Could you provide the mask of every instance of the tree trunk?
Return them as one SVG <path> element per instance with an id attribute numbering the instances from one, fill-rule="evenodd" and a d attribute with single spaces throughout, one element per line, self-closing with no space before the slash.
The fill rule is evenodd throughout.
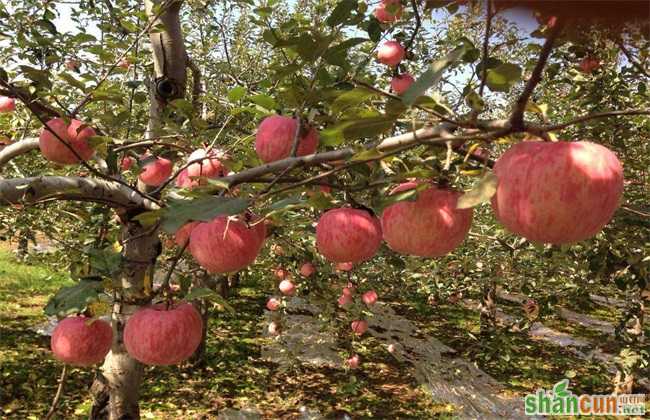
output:
<path id="1" fill-rule="evenodd" d="M 112 348 L 96 377 L 91 389 L 93 404 L 89 419 L 99 419 L 120 420 L 139 419 L 139 391 L 143 374 L 143 366 L 127 354 L 123 341 L 123 332 L 126 321 L 139 307 L 148 303 L 151 299 L 152 282 L 156 259 L 160 252 L 160 244 L 156 232 L 147 232 L 148 228 L 143 228 L 136 222 L 129 222 L 123 231 L 123 239 L 128 241 L 124 244 L 123 255 L 124 267 L 120 276 L 113 281 L 115 301 L 112 314 L 112 322 L 114 337 Z"/>
<path id="2" fill-rule="evenodd" d="M 143 366 L 129 356 L 123 344 L 123 329 L 126 321 L 139 307 L 150 302 L 155 261 L 161 251 L 161 245 L 156 232 L 147 232 L 148 228 L 144 228 L 128 219 L 123 234 L 124 238 L 134 238 L 126 242 L 124 249 L 124 267 L 121 277 L 115 281 L 115 301 L 112 314 L 114 337 L 113 345 L 91 389 L 94 399 L 90 419 L 126 420 L 139 418 L 139 390 L 143 375 Z M 155 30 L 150 31 L 150 38 L 153 55 L 154 69 L 154 79 L 150 87 L 151 99 L 149 121 L 145 137 L 152 139 L 163 125 L 162 112 L 170 100 L 184 97 L 186 89 L 186 75 L 187 57 L 182 34 L 179 14 L 183 1 L 165 2 L 158 0 L 145 0 L 145 7 L 148 18 L 155 21 Z M 139 182 L 139 189 L 146 190 L 145 186 Z M 158 13 L 156 9 L 164 4 L 164 8 Z"/>

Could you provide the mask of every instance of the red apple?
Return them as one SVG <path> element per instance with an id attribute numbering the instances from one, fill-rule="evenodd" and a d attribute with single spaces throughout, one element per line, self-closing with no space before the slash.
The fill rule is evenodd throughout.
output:
<path id="1" fill-rule="evenodd" d="M 280 326 L 277 322 L 273 321 L 269 323 L 268 328 L 268 333 L 273 336 L 276 336 L 280 334 Z"/>
<path id="2" fill-rule="evenodd" d="M 378 219 L 365 210 L 346 208 L 339 208 L 328 211 L 320 217 L 316 229 L 316 242 L 318 250 L 324 257 L 333 262 L 350 262 L 355 263 L 364 261 L 373 257 L 381 245 L 381 227 Z"/>
<path id="3" fill-rule="evenodd" d="M 393 77 L 390 83 L 391 88 L 397 95 L 401 95 L 406 92 L 415 81 L 413 77 L 410 73 L 403 73 Z"/>
<path id="4" fill-rule="evenodd" d="M 0 113 L 9 113 L 14 111 L 15 109 L 15 99 L 10 97 L 0 96 Z"/>
<path id="5" fill-rule="evenodd" d="M 201 176 L 209 178 L 216 178 L 224 176 L 225 172 L 225 168 L 217 156 L 217 152 L 215 150 L 207 151 L 204 149 L 199 149 L 191 153 L 188 159 L 188 163 L 199 159 L 204 158 L 201 161 L 191 164 L 187 167 L 187 175 L 190 177 L 197 177 Z"/>
<path id="6" fill-rule="evenodd" d="M 279 286 L 279 290 L 285 295 L 289 296 L 293 296 L 295 293 L 295 285 L 289 280 L 284 280 L 280 282 Z"/>
<path id="7" fill-rule="evenodd" d="M 357 369 L 360 365 L 360 358 L 359 356 L 355 354 L 346 360 L 346 362 L 347 366 L 351 369 Z"/>
<path id="8" fill-rule="evenodd" d="M 285 252 L 282 246 L 275 244 L 274 243 L 271 247 L 271 252 L 277 256 L 284 256 L 285 254 Z"/>
<path id="9" fill-rule="evenodd" d="M 289 277 L 289 272 L 286 270 L 282 268 L 276 268 L 273 272 L 273 273 L 277 279 L 278 278 L 279 280 L 283 280 Z"/>
<path id="10" fill-rule="evenodd" d="M 533 142 L 518 143 L 505 152 L 495 164 L 494 171 L 499 181 L 496 193 L 492 199 L 492 205 L 497 219 L 510 231 L 537 243 L 568 244 L 584 240 L 594 236 L 609 222 L 620 203 L 623 190 L 623 169 L 616 155 L 606 147 L 586 141 L 572 142 Z"/>
<path id="11" fill-rule="evenodd" d="M 369 306 L 370 306 L 374 305 L 377 301 L 378 297 L 377 293 L 373 290 L 371 290 L 364 293 L 361 298 L 364 303 Z"/>
<path id="12" fill-rule="evenodd" d="M 355 335 L 360 336 L 364 334 L 367 330 L 368 329 L 368 325 L 367 321 L 363 320 L 356 320 L 351 323 L 351 328 Z"/>
<path id="13" fill-rule="evenodd" d="M 400 18 L 402 14 L 403 7 L 400 2 L 400 0 L 382 0 L 382 2 L 377 6 L 373 12 L 373 14 L 377 20 L 383 23 L 388 23 L 393 22 Z"/>
<path id="14" fill-rule="evenodd" d="M 255 260 L 261 249 L 264 241 L 259 231 L 264 228 L 261 223 L 250 229 L 243 221 L 233 217 L 229 220 L 227 216 L 222 215 L 215 217 L 212 221 L 198 225 L 191 231 L 189 249 L 195 260 L 210 273 L 225 273 L 238 271 L 249 265 Z"/>
<path id="15" fill-rule="evenodd" d="M 445 255 L 461 244 L 467 235 L 471 226 L 472 216 L 472 209 L 457 209 L 457 201 L 461 194 L 457 192 L 432 186 L 420 192 L 416 201 L 401 201 L 387 207 L 382 213 L 381 220 L 383 236 L 389 247 L 399 253 L 427 257 L 436 257 Z M 394 189 L 391 194 L 412 189 L 417 186 L 418 182 L 407 182 Z"/>
<path id="16" fill-rule="evenodd" d="M 130 169 L 133 165 L 135 163 L 135 159 L 134 159 L 130 156 L 123 156 L 120 162 L 120 168 L 125 171 Z"/>
<path id="17" fill-rule="evenodd" d="M 162 184 L 172 175 L 173 167 L 173 163 L 169 160 L 164 158 L 156 157 L 154 161 L 145 164 L 139 176 L 140 181 L 149 186 L 156 187 Z"/>
<path id="18" fill-rule="evenodd" d="M 352 296 L 344 293 L 342 294 L 341 294 L 337 301 L 339 306 L 344 307 L 350 304 L 352 304 L 353 301 Z"/>
<path id="19" fill-rule="evenodd" d="M 123 69 L 129 69 L 130 65 L 131 65 L 130 61 L 126 58 L 122 58 L 118 63 L 117 66 Z"/>
<path id="20" fill-rule="evenodd" d="M 300 274 L 304 277 L 311 277 L 316 271 L 315 267 L 314 266 L 311 262 L 304 262 L 300 268 Z"/>
<path id="21" fill-rule="evenodd" d="M 90 159 L 94 153 L 88 142 L 89 138 L 96 135 L 95 129 L 88 127 L 82 127 L 85 124 L 76 119 L 72 119 L 69 125 L 61 118 L 56 118 L 49 121 L 46 125 L 61 138 L 61 140 L 44 127 L 42 130 L 39 139 L 39 147 L 43 156 L 48 160 L 60 164 L 74 164 L 80 161 L 67 146 L 63 142 L 67 143 L 84 161 Z"/>
<path id="22" fill-rule="evenodd" d="M 344 272 L 348 272 L 353 270 L 353 263 L 349 262 L 340 262 L 342 263 L 337 263 L 335 266 L 335 270 L 338 271 Z"/>
<path id="23" fill-rule="evenodd" d="M 274 311 L 278 310 L 281 306 L 281 301 L 273 297 L 269 299 L 266 304 L 266 308 L 270 311 Z"/>
<path id="24" fill-rule="evenodd" d="M 397 66 L 403 59 L 405 55 L 405 50 L 402 46 L 398 41 L 386 41 L 378 48 L 377 53 L 377 57 L 380 62 L 386 65 L 393 67 Z"/>
<path id="25" fill-rule="evenodd" d="M 297 127 L 297 122 L 294 118 L 276 115 L 265 118 L 261 123 L 258 128 L 256 136 L 255 147 L 256 152 L 262 161 L 267 163 L 289 157 L 291 152 Z M 315 153 L 319 143 L 319 137 L 317 132 L 312 126 L 300 140 L 297 151 L 297 156 L 303 156 Z"/>
<path id="26" fill-rule="evenodd" d="M 191 234 L 195 227 L 199 225 L 201 222 L 196 221 L 190 222 L 185 224 L 180 228 L 176 231 L 174 241 L 177 246 L 181 247 L 185 246 L 185 243 L 190 240 Z"/>
<path id="27" fill-rule="evenodd" d="M 143 307 L 137 310 L 128 320 L 124 329 L 124 344 L 130 356 L 144 364 L 151 365 L 170 365 L 177 364 L 189 358 L 199 346 L 202 336 L 203 321 L 198 311 L 190 303 L 181 303 L 167 308 L 167 304 L 161 304 Z"/>
<path id="28" fill-rule="evenodd" d="M 65 61 L 65 67 L 69 70 L 74 71 L 78 71 L 80 67 L 80 64 L 78 60 L 74 59 L 70 59 Z"/>
<path id="29" fill-rule="evenodd" d="M 73 366 L 89 366 L 103 361 L 111 348 L 113 336 L 111 325 L 105 321 L 78 316 L 66 318 L 60 321 L 54 329 L 51 339 L 51 349 L 56 359 Z"/>
<path id="30" fill-rule="evenodd" d="M 579 62 L 579 67 L 582 72 L 586 74 L 590 74 L 601 66 L 601 63 L 599 59 L 591 56 L 586 56 Z"/>

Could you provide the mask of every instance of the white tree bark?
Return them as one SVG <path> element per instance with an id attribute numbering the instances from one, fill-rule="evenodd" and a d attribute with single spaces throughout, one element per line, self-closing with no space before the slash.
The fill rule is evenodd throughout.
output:
<path id="1" fill-rule="evenodd" d="M 39 147 L 39 138 L 27 138 L 25 139 L 9 145 L 5 147 L 0 150 L 0 169 L 10 161 L 16 157 L 23 154 L 35 149 Z"/>
<path id="2" fill-rule="evenodd" d="M 141 196 L 126 186 L 105 180 L 92 178 L 65 176 L 42 176 L 38 177 L 9 179 L 0 179 L 0 206 L 16 204 L 28 205 L 51 200 L 71 200 L 96 202 L 125 209 L 142 208 L 148 210 L 154 210 L 159 208 L 157 204 Z"/>

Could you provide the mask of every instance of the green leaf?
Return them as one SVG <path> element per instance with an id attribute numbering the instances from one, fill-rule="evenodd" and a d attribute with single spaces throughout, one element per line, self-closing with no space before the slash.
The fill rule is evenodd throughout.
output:
<path id="1" fill-rule="evenodd" d="M 413 105 L 417 98 L 425 93 L 427 89 L 437 84 L 441 79 L 443 73 L 446 68 L 451 65 L 458 62 L 465 52 L 467 47 L 461 46 L 452 51 L 444 57 L 433 62 L 427 71 L 420 76 L 410 87 L 404 94 L 402 98 L 407 105 Z"/>
<path id="2" fill-rule="evenodd" d="M 370 98 L 378 96 L 376 93 L 368 89 L 362 87 L 359 87 L 346 91 L 335 99 L 331 106 L 332 112 L 335 114 L 339 114 L 347 109 L 358 106 Z"/>
<path id="3" fill-rule="evenodd" d="M 326 24 L 331 27 L 333 27 L 346 22 L 351 15 L 351 12 L 356 9 L 358 4 L 356 0 L 343 0 L 339 2 L 330 15 L 326 20 Z"/>
<path id="4" fill-rule="evenodd" d="M 237 102 L 243 98 L 246 95 L 247 91 L 244 87 L 240 86 L 238 86 L 233 88 L 228 91 L 227 96 L 230 102 Z"/>
<path id="5" fill-rule="evenodd" d="M 185 295 L 185 300 L 189 301 L 199 299 L 203 299 L 214 302 L 221 306 L 230 313 L 235 313 L 234 309 L 223 297 L 213 290 L 208 288 L 194 288 Z"/>
<path id="6" fill-rule="evenodd" d="M 98 301 L 99 297 L 104 288 L 101 281 L 89 280 L 84 279 L 75 285 L 61 288 L 48 302 L 44 309 L 45 315 L 63 317 L 71 314 L 83 312 L 88 304 Z"/>
<path id="7" fill-rule="evenodd" d="M 367 150 L 364 150 L 355 154 L 351 159 L 353 161 L 364 161 L 378 158 L 382 156 L 383 155 L 380 151 L 375 148 Z"/>
<path id="8" fill-rule="evenodd" d="M 344 120 L 338 124 L 323 131 L 323 136 L 328 142 L 331 138 L 342 141 L 341 139 L 350 140 L 360 138 L 367 138 L 374 137 L 391 129 L 396 120 L 396 116 L 392 115 L 379 115 L 346 120 Z"/>
<path id="9" fill-rule="evenodd" d="M 119 93 L 120 94 L 106 91 L 97 91 L 92 94 L 93 101 L 104 101 L 113 102 L 117 104 L 122 104 L 123 94 Z"/>
<path id="10" fill-rule="evenodd" d="M 84 83 L 83 82 L 76 79 L 71 75 L 68 73 L 59 73 L 58 77 L 66 82 L 70 85 L 79 89 L 82 91 L 85 91 L 86 87 Z"/>
<path id="11" fill-rule="evenodd" d="M 474 111 L 478 112 L 482 112 L 485 108 L 485 103 L 483 99 L 482 99 L 472 88 L 466 96 L 465 99 L 466 104 Z"/>
<path id="12" fill-rule="evenodd" d="M 367 27 L 367 32 L 369 37 L 371 41 L 375 42 L 379 42 L 380 38 L 381 40 L 382 30 L 381 25 L 377 19 L 372 16 Z"/>
<path id="13" fill-rule="evenodd" d="M 349 49 L 364 42 L 369 41 L 367 38 L 360 38 L 352 38 L 331 47 L 323 54 L 323 58 L 330 64 L 339 66 L 344 68 L 348 63 L 349 58 L 348 51 Z"/>
<path id="14" fill-rule="evenodd" d="M 489 201 L 496 192 L 498 183 L 498 179 L 496 175 L 491 172 L 489 172 L 473 186 L 471 190 L 466 192 L 458 199 L 457 206 L 458 209 L 465 209 L 472 208 L 478 205 Z"/>
<path id="15" fill-rule="evenodd" d="M 326 37 L 319 33 L 312 34 L 304 33 L 296 39 L 295 48 L 302 59 L 308 62 L 313 62 L 319 57 L 323 55 L 333 38 L 331 37 Z"/>
<path id="16" fill-rule="evenodd" d="M 381 213 L 384 209 L 390 205 L 403 201 L 415 201 L 417 198 L 420 192 L 430 187 L 430 185 L 426 183 L 421 183 L 414 188 L 385 196 L 377 196 L 379 197 L 375 203 L 374 202 L 373 208 L 377 213 Z"/>
<path id="17" fill-rule="evenodd" d="M 88 254 L 92 274 L 95 275 L 110 278 L 116 275 L 121 270 L 122 255 L 110 246 L 102 249 L 92 248 L 87 251 L 87 256 Z"/>
<path id="18" fill-rule="evenodd" d="M 522 69 L 516 65 L 508 63 L 504 63 L 495 68 L 487 70 L 486 84 L 492 91 L 499 92 L 508 92 L 512 86 L 521 79 L 522 73 Z"/>
<path id="19" fill-rule="evenodd" d="M 169 233 L 174 233 L 183 225 L 189 221 L 209 221 L 219 215 L 233 215 L 238 214 L 245 210 L 249 204 L 247 200 L 239 198 L 212 196 L 206 196 L 190 200 L 171 200 L 166 208 L 161 210 L 161 225 L 162 229 Z"/>
<path id="20" fill-rule="evenodd" d="M 266 109 L 271 111 L 279 107 L 278 106 L 274 99 L 271 96 L 263 94 L 259 94 L 251 97 L 250 96 L 250 100 L 254 103 Z"/>
<path id="21" fill-rule="evenodd" d="M 179 111 L 184 115 L 188 117 L 191 117 L 194 111 L 194 108 L 191 102 L 185 99 L 175 99 L 170 102 L 171 106 L 175 109 Z"/>

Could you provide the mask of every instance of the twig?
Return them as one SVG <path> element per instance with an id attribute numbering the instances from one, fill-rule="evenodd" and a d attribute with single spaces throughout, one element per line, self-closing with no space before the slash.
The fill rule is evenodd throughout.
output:
<path id="1" fill-rule="evenodd" d="M 541 81 L 542 73 L 547 62 L 556 40 L 564 28 L 564 23 L 558 20 L 552 29 L 541 50 L 538 60 L 528 81 L 523 91 L 517 100 L 510 119 L 512 127 L 517 130 L 523 129 L 523 118 L 525 109 L 529 99 L 538 83 Z"/>
<path id="2" fill-rule="evenodd" d="M 169 287 L 169 283 L 172 275 L 178 262 L 182 256 L 185 250 L 188 246 L 190 241 L 188 238 L 183 245 L 172 259 L 170 268 L 167 273 L 158 291 L 160 293 L 168 291 Z"/>
<path id="3" fill-rule="evenodd" d="M 364 81 L 357 79 L 350 79 L 355 85 L 362 86 L 374 92 L 391 99 L 396 100 L 401 102 L 402 98 L 398 96 L 392 94 L 376 87 Z M 413 105 L 413 107 L 427 113 L 432 115 L 438 118 L 442 121 L 453 124 L 457 126 L 462 125 L 458 122 L 448 118 L 441 114 L 433 110 L 417 105 Z"/>
<path id="4" fill-rule="evenodd" d="M 523 125 L 527 128 L 533 128 L 534 130 L 547 131 L 554 131 L 561 130 L 572 125 L 591 120 L 617 116 L 634 115 L 650 115 L 650 108 L 648 109 L 636 109 L 632 110 L 610 111 L 582 116 L 564 123 L 545 125 L 538 125 L 530 123 L 526 123 Z"/>
<path id="5" fill-rule="evenodd" d="M 650 78 L 650 73 L 634 58 L 629 50 L 625 47 L 623 39 L 619 37 L 615 41 L 618 46 L 627 58 L 630 63 L 645 76 Z"/>
<path id="6" fill-rule="evenodd" d="M 142 141 L 127 143 L 113 149 L 114 152 L 118 152 L 135 148 L 147 147 L 156 146 L 165 146 L 171 148 L 175 148 L 181 150 L 185 152 L 189 152 L 191 150 L 185 146 L 174 143 L 155 141 L 157 140 L 146 140 Z"/>
<path id="7" fill-rule="evenodd" d="M 301 118 L 298 112 L 297 111 L 294 119 L 295 119 L 297 124 L 296 125 L 296 129 L 294 133 L 293 141 L 290 156 L 292 157 L 296 157 L 300 141 L 301 125 Z"/>
<path id="8" fill-rule="evenodd" d="M 68 366 L 64 364 L 59 381 L 58 387 L 50 408 L 44 420 L 50 420 L 55 413 L 56 412 L 56 408 L 58 404 L 63 391 L 65 380 L 66 379 Z"/>
<path id="9" fill-rule="evenodd" d="M 411 49 L 418 32 L 421 26 L 421 19 L 418 8 L 417 1 L 415 0 L 411 0 L 411 4 L 414 12 L 416 23 L 413 32 L 409 41 L 406 46 L 405 50 L 411 52 Z"/>
<path id="10" fill-rule="evenodd" d="M 482 71 L 481 82 L 478 95 L 482 97 L 484 89 L 486 83 L 487 71 L 487 62 L 489 51 L 489 42 L 491 34 L 491 25 L 493 17 L 493 10 L 492 1 L 488 0 L 486 4 L 487 9 L 486 20 L 486 25 L 484 37 L 482 56 Z"/>
<path id="11" fill-rule="evenodd" d="M 650 213 L 645 212 L 631 208 L 627 206 L 621 206 L 621 209 L 626 211 L 643 217 L 650 218 Z"/>

